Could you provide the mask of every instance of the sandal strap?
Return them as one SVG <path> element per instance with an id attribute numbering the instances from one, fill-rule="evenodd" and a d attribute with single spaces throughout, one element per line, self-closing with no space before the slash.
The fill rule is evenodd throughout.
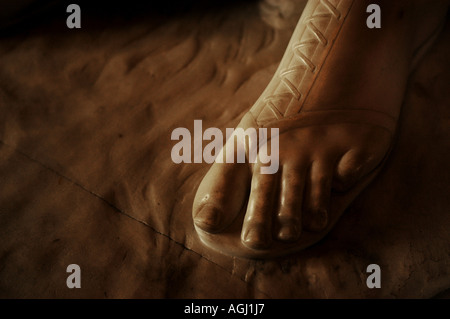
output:
<path id="1" fill-rule="evenodd" d="M 280 133 L 287 131 L 287 130 L 310 126 L 329 125 L 348 123 L 349 124 L 359 124 L 374 125 L 382 128 L 388 131 L 389 133 L 394 134 L 397 126 L 397 119 L 391 115 L 378 111 L 366 109 L 348 109 L 346 110 L 332 110 L 310 111 L 303 111 L 299 114 L 291 117 L 274 120 L 263 125 L 257 125 L 257 122 L 255 118 L 251 113 L 246 113 L 252 118 L 246 117 L 242 119 L 246 122 L 244 126 L 249 126 L 271 128 L 279 128 Z"/>
<path id="2" fill-rule="evenodd" d="M 300 113 L 305 100 L 335 42 L 349 13 L 354 0 L 343 0 L 339 1 L 323 0 L 314 0 L 307 12 L 304 12 L 295 32 L 299 34 L 300 41 L 293 40 L 289 43 L 288 50 L 293 52 L 293 57 L 286 67 L 280 67 L 275 76 L 279 78 L 279 82 L 273 89 L 273 93 L 265 97 L 253 111 L 259 125 L 262 125 L 273 120 L 293 116 Z"/>

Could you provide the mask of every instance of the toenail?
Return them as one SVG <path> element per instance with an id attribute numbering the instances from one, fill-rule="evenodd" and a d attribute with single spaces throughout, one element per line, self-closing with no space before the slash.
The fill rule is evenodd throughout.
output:
<path id="1" fill-rule="evenodd" d="M 288 224 L 290 225 L 286 225 L 282 226 L 278 234 L 278 238 L 281 240 L 286 241 L 292 241 L 297 239 L 299 235 L 299 231 L 297 226 L 293 224 Z"/>
<path id="2" fill-rule="evenodd" d="M 206 230 L 213 228 L 218 226 L 220 222 L 220 215 L 219 211 L 215 208 L 211 207 L 203 206 L 194 218 L 195 224 L 201 228 L 206 228 Z"/>
<path id="3" fill-rule="evenodd" d="M 259 249 L 268 247 L 269 239 L 267 235 L 264 231 L 260 231 L 257 229 L 253 228 L 246 232 L 246 233 L 243 239 L 243 243 L 249 247 L 252 248 Z"/>

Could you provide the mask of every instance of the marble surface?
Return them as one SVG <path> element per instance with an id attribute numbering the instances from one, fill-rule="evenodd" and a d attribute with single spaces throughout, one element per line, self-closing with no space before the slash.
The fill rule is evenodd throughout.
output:
<path id="1" fill-rule="evenodd" d="M 251 260 L 229 257 L 213 252 L 200 243 L 192 224 L 191 209 L 196 189 L 208 168 L 208 164 L 174 164 L 171 159 L 171 131 L 177 127 L 193 128 L 194 119 L 201 119 L 205 127 L 233 128 L 267 85 L 280 60 L 301 9 L 292 7 L 278 9 L 253 1 L 203 7 L 188 5 L 181 10 L 149 10 L 137 16 L 93 12 L 84 18 L 82 30 L 68 30 L 59 16 L 51 16 L 35 25 L 1 34 L 0 42 L 0 297 L 25 298 L 420 298 L 433 297 L 450 288 L 450 169 L 450 72 L 450 30 L 448 26 L 411 77 L 403 106 L 396 146 L 382 172 L 348 209 L 333 231 L 317 244 L 299 253 L 287 257 L 265 260 Z M 374 263 L 380 265 L 382 272 L 382 289 L 368 289 L 366 267 Z M 68 289 L 66 267 L 74 263 L 81 267 L 82 289 Z"/>

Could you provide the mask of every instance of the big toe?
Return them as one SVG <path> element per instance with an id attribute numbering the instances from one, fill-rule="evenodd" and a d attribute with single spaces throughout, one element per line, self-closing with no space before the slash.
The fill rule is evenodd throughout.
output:
<path id="1" fill-rule="evenodd" d="M 193 217 L 195 225 L 202 230 L 212 233 L 219 232 L 228 226 L 236 217 L 242 208 L 248 195 L 250 179 L 250 174 L 248 166 L 240 163 L 231 164 L 225 163 L 214 163 L 200 184 L 195 197 L 193 207 Z"/>

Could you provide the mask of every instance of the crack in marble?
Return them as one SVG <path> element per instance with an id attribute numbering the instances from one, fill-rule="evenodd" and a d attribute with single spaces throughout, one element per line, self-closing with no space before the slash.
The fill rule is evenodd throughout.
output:
<path id="1" fill-rule="evenodd" d="M 13 146 L 6 143 L 2 140 L 0 140 L 0 144 L 2 144 L 7 147 L 11 149 L 16 153 L 37 164 L 56 175 L 64 179 L 103 202 L 117 212 L 141 224 L 146 227 L 150 228 L 153 232 L 166 238 L 171 241 L 180 246 L 185 250 L 191 252 L 210 263 L 216 266 L 226 272 L 231 276 L 235 277 L 241 281 L 246 285 L 250 285 L 254 287 L 258 292 L 262 294 L 268 298 L 271 297 L 265 292 L 260 290 L 255 286 L 250 284 L 241 278 L 219 264 L 206 257 L 200 253 L 186 246 L 182 243 L 176 240 L 168 235 L 161 232 L 146 222 L 136 218 L 131 215 L 113 204 L 98 194 L 88 189 L 79 183 L 64 175 L 33 157 L 27 154 L 18 148 Z"/>

